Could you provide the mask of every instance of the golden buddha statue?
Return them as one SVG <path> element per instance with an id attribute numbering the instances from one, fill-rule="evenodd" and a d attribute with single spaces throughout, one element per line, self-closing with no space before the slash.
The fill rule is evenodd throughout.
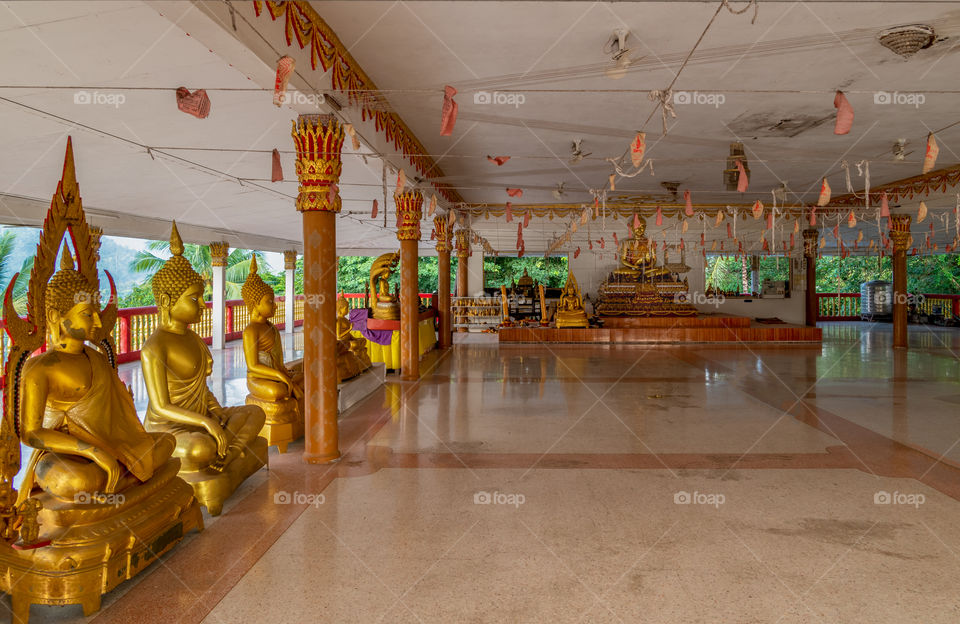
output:
<path id="1" fill-rule="evenodd" d="M 338 341 L 346 347 L 346 351 L 338 345 L 338 382 L 363 372 L 370 368 L 372 364 L 367 348 L 367 340 L 361 336 L 352 335 L 353 326 L 348 317 L 351 308 L 346 298 L 341 295 L 337 298 L 336 309 L 337 314 L 336 329 Z M 356 371 L 351 375 L 351 369 Z"/>
<path id="2" fill-rule="evenodd" d="M 581 293 L 575 277 L 571 271 L 562 290 L 557 309 L 555 320 L 556 328 L 586 328 L 589 324 L 583 305 Z"/>
<path id="3" fill-rule="evenodd" d="M 207 378 L 212 372 L 213 360 L 207 345 L 189 326 L 201 319 L 205 306 L 202 300 L 205 284 L 203 279 L 183 256 L 184 247 L 174 222 L 169 246 L 173 255 L 153 277 L 152 288 L 160 316 L 159 325 L 141 348 L 141 363 L 149 400 L 145 420 L 147 430 L 174 434 L 176 441 L 175 455 L 182 460 L 180 475 L 193 487 L 198 500 L 214 516 L 221 512 L 223 503 L 244 480 L 267 463 L 267 441 L 258 436 L 265 422 L 265 412 L 255 404 L 223 408 L 207 386 Z"/>
<path id="4" fill-rule="evenodd" d="M 386 253 L 375 259 L 371 266 L 369 285 L 372 308 L 372 317 L 381 320 L 400 320 L 399 298 L 389 290 L 389 279 L 399 263 L 399 253 Z"/>
<path id="5" fill-rule="evenodd" d="M 283 344 L 281 334 L 270 321 L 276 311 L 274 290 L 259 276 L 257 263 L 255 255 L 251 260 L 247 277 L 241 289 L 241 294 L 250 316 L 250 321 L 243 331 L 243 348 L 247 371 L 246 379 L 249 392 L 245 401 L 247 405 L 256 405 L 262 409 L 266 417 L 262 432 L 269 446 L 276 446 L 280 453 L 285 452 L 288 443 L 303 436 L 304 418 L 303 396 L 304 392 L 304 381 L 302 359 L 286 363 L 283 359 Z"/>
<path id="6" fill-rule="evenodd" d="M 636 280 L 638 277 L 646 280 L 669 279 L 669 271 L 665 268 L 657 266 L 657 261 L 655 244 L 651 243 L 645 235 L 646 222 L 643 218 L 639 218 L 639 225 L 634 231 L 632 238 L 624 244 L 619 260 L 624 267 L 613 272 L 616 279 Z"/>
<path id="7" fill-rule="evenodd" d="M 175 439 L 167 433 L 146 431 L 138 418 L 130 392 L 118 377 L 111 334 L 116 320 L 115 288 L 110 274 L 111 302 L 101 311 L 95 246 L 81 205 L 72 152 L 72 141 L 68 140 L 63 176 L 44 223 L 29 282 L 27 319 L 20 318 L 12 306 L 10 294 L 18 276 L 13 276 L 4 301 L 4 316 L 12 342 L 5 369 L 4 411 L 0 434 L 0 589 L 12 596 L 14 622 L 28 622 L 30 604 L 81 604 L 85 616 L 99 610 L 101 595 L 136 574 L 177 543 L 188 530 L 202 529 L 202 517 L 191 488 L 177 476 L 181 462 L 174 457 Z M 33 449 L 18 493 L 11 486 L 20 467 L 20 442 Z M 79 268 L 65 243 L 60 268 L 51 278 L 62 239 L 73 240 Z M 47 351 L 31 357 L 45 342 Z"/>

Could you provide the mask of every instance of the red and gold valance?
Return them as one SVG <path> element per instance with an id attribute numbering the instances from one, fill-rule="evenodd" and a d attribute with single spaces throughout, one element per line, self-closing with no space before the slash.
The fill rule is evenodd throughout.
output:
<path id="1" fill-rule="evenodd" d="M 349 103 L 360 106 L 362 120 L 373 119 L 377 132 L 383 132 L 387 140 L 392 142 L 395 148 L 406 156 L 420 174 L 430 177 L 444 177 L 443 173 L 410 129 L 379 95 L 379 90 L 373 81 L 363 70 L 329 26 L 306 1 L 299 0 L 279 1 L 267 0 L 253 0 L 254 10 L 258 17 L 262 14 L 264 5 L 273 20 L 284 18 L 286 43 L 290 47 L 294 39 L 302 50 L 309 45 L 311 66 L 316 71 L 318 63 L 323 70 L 331 72 L 331 81 L 334 88 L 346 93 Z M 438 192 L 448 201 L 458 203 L 463 201 L 458 192 L 447 184 L 433 183 Z"/>

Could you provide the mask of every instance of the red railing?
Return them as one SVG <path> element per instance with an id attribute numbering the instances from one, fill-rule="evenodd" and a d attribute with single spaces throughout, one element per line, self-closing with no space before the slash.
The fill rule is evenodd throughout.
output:
<path id="1" fill-rule="evenodd" d="M 817 293 L 818 305 L 818 321 L 839 321 L 860 320 L 860 293 Z M 923 313 L 932 314 L 935 307 L 940 307 L 940 314 L 960 316 L 960 294 L 922 294 L 915 297 L 916 304 Z"/>
<path id="2" fill-rule="evenodd" d="M 139 360 L 140 350 L 143 344 L 156 328 L 159 320 L 156 306 L 118 309 L 118 318 L 113 334 L 117 350 L 117 360 L 121 363 Z M 225 304 L 225 339 L 229 341 L 241 338 L 243 329 L 249 323 L 249 313 L 242 300 L 227 300 Z M 206 309 L 202 319 L 192 327 L 208 344 L 212 343 L 212 302 L 206 302 Z M 276 298 L 275 326 L 281 329 L 285 329 L 285 297 L 281 296 Z M 304 295 L 295 296 L 294 322 L 295 326 L 303 326 Z M 5 362 L 9 348 L 9 339 L 2 319 L 0 319 L 0 345 Z M 365 295 L 354 293 L 343 294 L 352 309 L 363 305 Z M 419 293 L 421 304 L 431 307 L 433 299 L 433 293 Z"/>

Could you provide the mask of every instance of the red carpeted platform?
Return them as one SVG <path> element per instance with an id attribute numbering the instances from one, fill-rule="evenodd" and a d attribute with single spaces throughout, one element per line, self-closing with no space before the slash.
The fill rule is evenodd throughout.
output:
<path id="1" fill-rule="evenodd" d="M 566 329 L 531 327 L 501 328 L 498 333 L 500 343 L 597 343 L 601 344 L 624 343 L 679 343 L 796 342 L 819 343 L 823 340 L 821 328 L 782 324 L 759 324 L 746 317 L 705 315 L 696 317 L 629 318 L 623 317 L 605 318 L 604 328 Z"/>

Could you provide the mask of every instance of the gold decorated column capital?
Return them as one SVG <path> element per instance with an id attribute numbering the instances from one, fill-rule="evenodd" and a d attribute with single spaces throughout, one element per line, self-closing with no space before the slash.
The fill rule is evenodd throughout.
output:
<path id="1" fill-rule="evenodd" d="M 909 248 L 912 237 L 910 232 L 911 220 L 911 216 L 907 214 L 893 214 L 889 216 L 890 222 L 890 238 L 893 243 L 893 249 L 894 253 L 906 252 Z"/>
<path id="2" fill-rule="evenodd" d="M 460 229 L 455 232 L 455 244 L 456 252 L 459 257 L 465 257 L 469 256 L 471 252 L 470 241 L 470 232 L 466 229 Z"/>
<path id="3" fill-rule="evenodd" d="M 294 270 L 296 267 L 296 262 L 298 255 L 297 251 L 293 250 L 288 250 L 283 252 L 284 264 L 284 270 Z"/>
<path id="4" fill-rule="evenodd" d="M 299 183 L 296 207 L 299 212 L 316 211 L 339 213 L 341 209 L 341 201 L 337 187 L 342 170 L 341 150 L 344 140 L 344 130 L 333 115 L 311 115 L 301 115 L 293 123 L 292 135 L 296 150 L 296 163 L 295 168 Z"/>
<path id="5" fill-rule="evenodd" d="M 397 221 L 397 240 L 420 240 L 421 235 L 420 228 L 420 222 L 422 215 L 423 196 L 419 191 L 413 190 L 394 195 L 396 205 Z"/>
<path id="6" fill-rule="evenodd" d="M 805 258 L 813 258 L 817 256 L 818 242 L 818 237 L 819 235 L 818 230 L 810 228 L 802 231 L 804 246 L 803 251 Z"/>
<path id="7" fill-rule="evenodd" d="M 225 267 L 227 264 L 227 260 L 229 253 L 229 244 L 224 241 L 219 241 L 215 242 L 211 242 L 209 245 L 211 256 L 211 264 L 215 267 Z"/>
<path id="8" fill-rule="evenodd" d="M 438 216 L 434 218 L 434 228 L 436 236 L 436 249 L 438 253 L 450 252 L 450 245 L 449 226 L 447 218 L 444 216 Z"/>

